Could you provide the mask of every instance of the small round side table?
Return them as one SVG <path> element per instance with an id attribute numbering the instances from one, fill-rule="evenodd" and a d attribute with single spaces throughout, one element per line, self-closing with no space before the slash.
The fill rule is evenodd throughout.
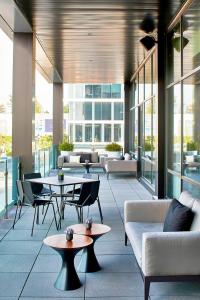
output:
<path id="1" fill-rule="evenodd" d="M 97 239 L 101 237 L 103 235 L 109 232 L 112 229 L 108 226 L 103 224 L 92 224 L 92 228 L 89 230 L 86 229 L 86 225 L 84 224 L 77 224 L 70 226 L 74 231 L 77 234 L 87 236 L 92 238 L 93 239 L 93 243 L 86 248 L 84 248 L 82 255 L 81 260 L 78 267 L 78 271 L 81 272 L 88 272 L 86 273 L 95 272 L 101 270 L 101 268 L 95 254 L 94 249 L 94 245 Z"/>
<path id="2" fill-rule="evenodd" d="M 69 290 L 73 290 L 81 287 L 81 283 L 75 269 L 74 262 L 74 258 L 77 253 L 82 249 L 87 247 L 93 244 L 92 238 L 85 236 L 78 235 L 74 234 L 72 241 L 67 241 L 65 234 L 56 235 L 50 236 L 44 239 L 44 244 L 52 248 L 59 253 L 62 259 L 62 266 L 54 285 L 56 288 L 64 291 Z"/>

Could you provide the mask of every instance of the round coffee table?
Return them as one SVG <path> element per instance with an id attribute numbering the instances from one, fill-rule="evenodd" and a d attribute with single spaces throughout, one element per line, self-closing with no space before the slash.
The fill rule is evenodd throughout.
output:
<path id="1" fill-rule="evenodd" d="M 93 243 L 86 248 L 84 248 L 82 255 L 81 260 L 78 267 L 78 271 L 81 272 L 95 272 L 101 270 L 101 268 L 95 254 L 94 249 L 94 245 L 97 239 L 108 232 L 112 229 L 108 226 L 103 224 L 92 224 L 92 226 L 91 230 L 87 230 L 85 224 L 77 224 L 70 226 L 76 234 L 83 235 L 90 237 L 93 239 Z"/>
<path id="2" fill-rule="evenodd" d="M 93 239 L 87 236 L 77 235 L 75 233 L 72 241 L 67 241 L 65 233 L 64 234 L 56 235 L 50 236 L 44 239 L 44 244 L 52 248 L 59 253 L 62 259 L 62 266 L 54 285 L 56 288 L 64 291 L 69 290 L 73 290 L 78 288 L 82 285 L 75 269 L 74 262 L 74 258 L 77 253 L 82 249 L 87 247 L 93 244 Z"/>

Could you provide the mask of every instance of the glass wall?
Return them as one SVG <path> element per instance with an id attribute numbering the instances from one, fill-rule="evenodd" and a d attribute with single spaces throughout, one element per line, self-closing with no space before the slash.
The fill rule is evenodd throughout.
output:
<path id="1" fill-rule="evenodd" d="M 143 67 L 139 71 L 135 78 L 135 81 L 133 85 L 134 91 L 133 95 L 132 106 L 130 110 L 131 118 L 133 121 L 134 130 L 133 133 L 133 152 L 134 156 L 139 162 L 139 170 L 138 174 L 147 185 L 154 191 L 156 190 L 157 166 L 157 143 L 158 141 L 157 136 L 158 116 L 157 103 L 158 105 L 157 96 L 157 74 L 156 65 L 157 55 L 155 50 L 152 54 L 147 60 Z"/>
<path id="2" fill-rule="evenodd" d="M 12 85 L 13 63 L 13 43 L 10 37 L 0 28 L 0 158 L 9 157 L 12 155 Z"/>
<path id="3" fill-rule="evenodd" d="M 70 141 L 75 143 L 76 148 L 99 148 L 104 148 L 106 143 L 114 141 L 123 145 L 124 127 L 124 98 L 123 85 L 117 84 L 65 84 L 64 87 L 64 133 L 69 136 Z"/>
<path id="4" fill-rule="evenodd" d="M 182 190 L 188 190 L 195 196 L 199 197 L 200 193 L 200 105 L 199 95 L 200 87 L 200 73 L 199 69 L 200 65 L 200 24 L 199 19 L 200 15 L 199 10 L 199 1 L 194 0 L 185 14 L 181 18 L 177 25 L 168 34 L 168 51 L 167 72 L 168 76 L 167 97 L 167 137 L 166 141 L 167 147 L 167 186 L 166 195 L 169 197 L 178 197 Z"/>

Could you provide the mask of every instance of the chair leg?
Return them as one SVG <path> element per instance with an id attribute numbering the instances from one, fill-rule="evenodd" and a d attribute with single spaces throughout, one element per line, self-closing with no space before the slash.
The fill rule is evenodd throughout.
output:
<path id="1" fill-rule="evenodd" d="M 149 298 L 150 283 L 150 280 L 148 278 L 144 278 L 144 300 L 148 300 Z"/>
<path id="2" fill-rule="evenodd" d="M 61 215 L 58 203 L 57 197 L 54 199 L 56 199 L 57 213 L 58 211 L 59 219 L 59 226 L 61 230 Z"/>
<path id="3" fill-rule="evenodd" d="M 44 206 L 43 204 L 42 211 L 42 216 L 44 213 Z"/>
<path id="4" fill-rule="evenodd" d="M 125 233 L 125 246 L 127 246 L 128 237 L 127 236 L 126 231 Z"/>
<path id="5" fill-rule="evenodd" d="M 101 221 L 102 225 L 103 223 L 103 217 L 100 203 L 99 197 L 97 197 L 97 201 L 100 215 Z"/>
<path id="6" fill-rule="evenodd" d="M 14 228 L 16 221 L 17 214 L 19 206 L 17 201 L 17 205 L 15 214 L 12 228 L 14 229 Z"/>
<path id="7" fill-rule="evenodd" d="M 18 217 L 18 221 L 21 217 L 21 213 L 23 204 L 20 200 L 20 209 Z"/>
<path id="8" fill-rule="evenodd" d="M 37 206 L 37 211 L 36 224 L 39 225 L 39 206 Z"/>
<path id="9" fill-rule="evenodd" d="M 55 204 L 51 203 L 52 205 L 54 217 L 55 222 L 56 226 L 57 231 L 59 229 L 58 226 L 56 216 L 54 205 Z"/>
<path id="10" fill-rule="evenodd" d="M 37 207 L 35 205 L 34 210 L 34 214 L 33 221 L 32 225 L 31 236 L 33 236 L 34 225 L 35 221 L 36 211 Z"/>
<path id="11" fill-rule="evenodd" d="M 48 202 L 47 207 L 43 218 L 42 223 L 43 224 L 46 217 L 47 212 L 49 207 L 49 203 Z M 44 207 L 44 206 L 43 205 L 43 207 Z"/>
<path id="12" fill-rule="evenodd" d="M 79 213 L 78 208 L 79 207 L 75 206 L 78 218 L 78 222 L 80 223 L 80 217 Z"/>

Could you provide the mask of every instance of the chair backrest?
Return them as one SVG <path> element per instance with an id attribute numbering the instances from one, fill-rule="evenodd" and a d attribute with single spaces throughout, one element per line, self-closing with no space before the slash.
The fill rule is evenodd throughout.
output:
<path id="1" fill-rule="evenodd" d="M 33 205 L 34 201 L 34 196 L 32 190 L 31 183 L 27 181 L 22 181 L 22 186 L 23 190 L 24 198 L 25 203 L 28 204 Z"/>
<path id="2" fill-rule="evenodd" d="M 24 201 L 24 195 L 23 191 L 22 182 L 21 180 L 18 180 L 16 181 L 17 191 L 19 199 L 21 202 L 22 204 Z"/>
<path id="3" fill-rule="evenodd" d="M 93 204 L 96 200 L 98 196 L 99 190 L 100 182 L 98 179 L 98 181 L 83 183 L 81 187 L 80 195 L 79 197 L 78 204 L 84 206 L 89 206 Z"/>
<path id="4" fill-rule="evenodd" d="M 43 188 L 43 184 L 33 183 L 31 183 L 32 190 L 33 194 L 37 195 L 40 194 Z M 37 172 L 35 173 L 28 173 L 24 174 L 24 180 L 33 179 L 41 178 L 41 176 L 42 178 L 41 173 Z"/>
<path id="5" fill-rule="evenodd" d="M 88 174 L 83 174 L 83 178 L 91 179 L 98 180 L 99 180 L 99 174 L 95 174 L 87 173 Z"/>

